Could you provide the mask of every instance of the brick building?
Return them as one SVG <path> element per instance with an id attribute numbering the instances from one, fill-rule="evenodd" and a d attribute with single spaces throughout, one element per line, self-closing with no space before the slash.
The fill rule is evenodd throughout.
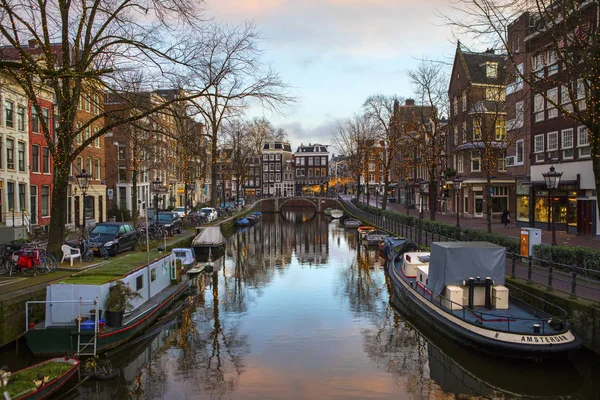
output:
<path id="1" fill-rule="evenodd" d="M 329 176 L 328 174 L 329 168 L 329 153 L 327 146 L 319 144 L 309 144 L 307 145 L 300 145 L 294 155 L 295 169 L 295 191 L 297 195 L 302 194 L 303 189 L 316 186 L 320 186 L 320 191 L 324 193 L 327 188 Z"/>

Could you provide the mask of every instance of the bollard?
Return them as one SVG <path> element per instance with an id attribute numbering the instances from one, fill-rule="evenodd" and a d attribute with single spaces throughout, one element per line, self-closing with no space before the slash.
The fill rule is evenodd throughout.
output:
<path id="1" fill-rule="evenodd" d="M 512 259 L 511 274 L 511 278 L 514 279 L 516 278 L 515 269 L 516 271 L 516 260 L 517 256 L 515 255 L 514 254 Z"/>
<path id="2" fill-rule="evenodd" d="M 549 266 L 548 269 L 548 280 L 547 291 L 552 291 L 553 289 L 553 270 L 552 266 Z"/>
<path id="3" fill-rule="evenodd" d="M 530 284 L 532 283 L 532 256 L 529 256 L 528 259 L 528 270 L 527 283 Z"/>
<path id="4" fill-rule="evenodd" d="M 572 277 L 572 279 L 571 292 L 569 297 L 573 299 L 577 298 L 576 289 L 577 282 L 576 284 L 577 271 L 576 273 L 574 266 L 573 268 Z"/>

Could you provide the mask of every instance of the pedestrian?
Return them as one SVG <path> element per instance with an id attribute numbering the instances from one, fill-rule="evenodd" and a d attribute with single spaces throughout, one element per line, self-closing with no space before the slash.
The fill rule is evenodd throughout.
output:
<path id="1" fill-rule="evenodd" d="M 508 209 L 505 209 L 502 214 L 501 218 L 501 222 L 505 224 L 504 225 L 506 228 L 509 223 L 510 225 L 510 211 L 509 213 Z"/>

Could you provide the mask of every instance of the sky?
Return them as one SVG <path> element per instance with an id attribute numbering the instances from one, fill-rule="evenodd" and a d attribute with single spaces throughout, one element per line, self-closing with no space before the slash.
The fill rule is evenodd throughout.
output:
<path id="1" fill-rule="evenodd" d="M 451 12 L 448 0 L 207 0 L 207 15 L 225 23 L 238 24 L 244 21 L 254 21 L 261 33 L 260 47 L 264 50 L 264 62 L 269 63 L 289 85 L 298 102 L 286 109 L 284 115 L 274 114 L 254 106 L 247 112 L 248 117 L 264 116 L 276 126 L 285 129 L 294 151 L 298 145 L 311 143 L 332 144 L 332 136 L 339 122 L 359 112 L 366 98 L 375 94 L 396 95 L 409 98 L 412 93 L 407 71 L 416 67 L 420 59 L 432 59 L 452 62 L 455 49 L 451 30 L 438 15 Z M 329 151 L 336 152 L 332 145 Z"/>

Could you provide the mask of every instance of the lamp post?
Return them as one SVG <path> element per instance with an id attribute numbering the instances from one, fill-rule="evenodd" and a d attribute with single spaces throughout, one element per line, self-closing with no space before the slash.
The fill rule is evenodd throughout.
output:
<path id="1" fill-rule="evenodd" d="M 91 178 L 91 174 L 87 173 L 86 169 L 82 169 L 80 173 L 75 175 L 77 179 L 80 188 L 83 194 L 83 218 L 82 231 L 82 235 L 85 239 L 86 235 L 85 227 L 86 225 L 86 193 L 89 186 L 89 179 Z"/>
<path id="2" fill-rule="evenodd" d="M 455 192 L 456 192 L 456 226 L 460 228 L 460 220 L 459 218 L 460 214 L 459 210 L 460 200 L 460 191 L 462 184 L 463 179 L 459 176 L 457 175 L 453 180 Z"/>
<path id="3" fill-rule="evenodd" d="M 554 166 L 551 166 L 548 172 L 541 174 L 544 178 L 546 186 L 549 191 L 549 197 L 550 195 L 549 204 L 549 219 L 551 222 L 552 236 L 552 240 L 551 245 L 553 246 L 557 244 L 556 240 L 555 229 L 555 222 L 553 204 L 553 193 L 558 187 L 561 178 L 563 174 L 562 172 L 556 172 Z"/>
<path id="4" fill-rule="evenodd" d="M 418 232 L 417 245 L 420 247 L 422 232 L 423 205 L 423 196 L 425 188 L 427 184 L 427 182 L 422 179 L 419 179 L 414 185 L 416 190 L 417 189 L 418 189 L 420 194 L 419 203 L 419 227 Z"/>
<path id="5" fill-rule="evenodd" d="M 153 182 L 152 180 L 153 190 L 155 194 L 155 214 L 156 222 L 158 225 L 158 219 L 159 221 L 158 214 L 158 195 L 161 183 L 163 183 L 161 181 L 157 176 Z"/>
<path id="6" fill-rule="evenodd" d="M 375 206 L 378 207 L 379 197 L 380 183 L 376 183 L 375 186 Z"/>

